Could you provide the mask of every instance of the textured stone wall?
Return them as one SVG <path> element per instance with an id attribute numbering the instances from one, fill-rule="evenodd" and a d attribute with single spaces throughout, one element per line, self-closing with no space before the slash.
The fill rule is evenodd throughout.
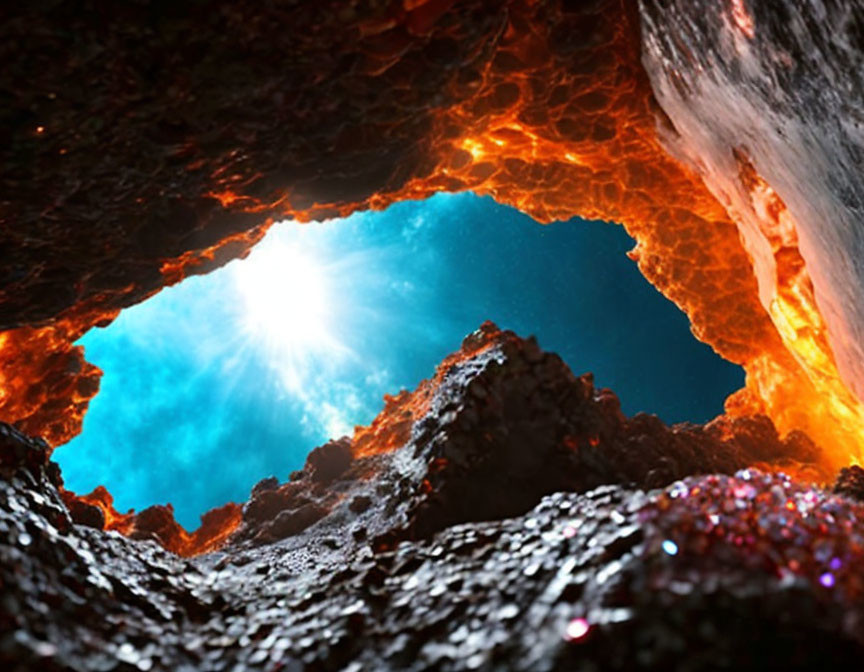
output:
<path id="1" fill-rule="evenodd" d="M 788 379 L 788 371 L 762 356 L 747 362 L 749 392 L 766 401 L 779 428 L 798 427 L 825 445 L 834 445 L 838 456 L 860 456 L 864 409 L 859 399 L 864 387 L 864 318 L 861 216 L 864 211 L 864 186 L 860 177 L 864 158 L 864 8 L 857 2 L 681 2 L 656 2 L 642 1 L 644 60 L 656 97 L 675 127 L 665 138 L 670 150 L 686 159 L 738 224 L 743 243 L 753 262 L 761 302 L 789 353 L 805 373 L 809 386 Z"/>
<path id="2" fill-rule="evenodd" d="M 695 334 L 725 357 L 763 375 L 729 403 L 736 415 L 766 412 L 786 431 L 806 424 L 819 399 L 848 393 L 841 381 L 828 391 L 815 387 L 809 366 L 793 353 L 763 304 L 748 250 L 741 243 L 738 227 L 693 171 L 673 157 L 661 140 L 673 130 L 656 101 L 641 62 L 640 16 L 632 0 L 472 2 L 284 2 L 197 2 L 172 8 L 141 1 L 120 9 L 109 3 L 40 2 L 17 12 L 0 26 L 4 56 L 2 126 L 11 134 L 0 150 L 0 250 L 3 276 L 0 290 L 0 402 L 0 417 L 56 445 L 76 434 L 99 374 L 70 343 L 91 326 L 109 322 L 119 310 L 192 273 L 204 272 L 249 250 L 274 217 L 322 218 L 443 191 L 473 190 L 513 205 L 542 221 L 579 215 L 621 222 L 639 242 L 632 255 L 647 278 L 688 313 Z M 824 426 L 841 428 L 823 441 L 836 464 L 853 452 L 848 429 L 823 405 Z"/>
<path id="3" fill-rule="evenodd" d="M 861 450 L 858 233 L 862 22 L 857 3 L 821 0 L 690 2 L 638 0 L 450 0 L 182 3 L 40 0 L 0 14 L 0 370 L 0 612 L 0 666 L 13 670 L 430 669 L 749 669 L 852 666 L 862 657 L 862 470 L 844 470 L 834 494 L 811 485 Z M 64 490 L 50 447 L 75 436 L 100 376 L 73 341 L 167 285 L 245 255 L 276 218 L 321 219 L 443 191 L 486 193 L 543 221 L 579 215 L 621 222 L 639 242 L 632 255 L 647 278 L 688 313 L 696 335 L 748 370 L 748 388 L 727 401 L 728 414 L 705 426 L 667 427 L 651 416 L 622 417 L 616 398 L 529 342 L 485 324 L 413 392 L 392 396 L 371 426 L 315 450 L 287 484 L 265 478 L 244 503 L 211 511 L 193 534 L 179 527 L 166 506 L 119 515 L 104 488 L 82 496 Z"/>
<path id="4" fill-rule="evenodd" d="M 67 508 L 48 446 L 0 424 L 0 624 L 0 663 L 8 670 L 62 670 L 385 669 L 630 670 L 763 669 L 768 666 L 850 665 L 862 655 L 860 564 L 864 555 L 858 521 L 863 517 L 860 470 L 846 473 L 839 496 L 752 469 L 734 471 L 747 464 L 795 457 L 798 465 L 818 460 L 818 450 L 801 434 L 781 441 L 767 418 L 667 427 L 650 416 L 623 417 L 613 392 L 594 388 L 590 375 L 575 377 L 558 357 L 487 323 L 416 392 L 424 408 L 399 446 L 358 455 L 347 440 L 320 446 L 288 483 L 267 478 L 254 487 L 236 530 L 217 551 L 185 559 L 163 549 L 175 537 L 148 512 L 139 513 L 124 536 L 102 530 L 99 510 L 78 501 Z"/>

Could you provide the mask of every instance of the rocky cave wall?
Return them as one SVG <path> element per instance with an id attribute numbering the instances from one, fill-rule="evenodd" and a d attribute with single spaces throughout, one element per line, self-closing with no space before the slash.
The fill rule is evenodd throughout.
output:
<path id="1" fill-rule="evenodd" d="M 856 219 L 860 206 L 862 10 L 855 2 L 800 0 L 767 3 L 658 0 L 447 0 L 185 3 L 38 0 L 0 17 L 0 421 L 0 664 L 13 670 L 286 669 L 758 669 L 766 665 L 857 664 L 862 654 L 863 471 L 844 470 L 833 493 L 747 466 L 782 467 L 813 482 L 860 454 L 860 281 Z M 372 425 L 317 449 L 288 484 L 265 478 L 245 502 L 210 511 L 193 534 L 179 527 L 166 506 L 120 515 L 104 488 L 82 497 L 64 491 L 50 448 L 76 435 L 100 375 L 72 342 L 167 285 L 244 255 L 276 218 L 319 219 L 459 189 L 490 195 L 544 221 L 576 215 L 621 222 L 639 243 L 632 255 L 647 278 L 689 315 L 695 335 L 747 370 L 747 387 L 727 401 L 727 414 L 704 426 L 667 427 L 651 416 L 622 417 L 615 397 L 527 341 L 486 324 L 414 391 L 391 397 Z"/>
<path id="2" fill-rule="evenodd" d="M 56 446 L 76 434 L 100 374 L 71 343 L 91 326 L 107 324 L 121 310 L 191 273 L 204 272 L 248 251 L 275 218 L 323 218 L 443 191 L 473 190 L 517 207 L 542 222 L 575 215 L 621 222 L 639 242 L 632 255 L 647 278 L 689 315 L 695 335 L 748 371 L 747 389 L 729 399 L 728 412 L 738 415 L 766 412 L 784 432 L 801 428 L 827 447 L 826 460 L 835 467 L 857 455 L 862 410 L 854 390 L 856 374 L 854 263 L 826 264 L 837 249 L 855 249 L 836 238 L 855 213 L 849 190 L 819 190 L 835 232 L 829 246 L 810 243 L 822 219 L 800 205 L 813 190 L 801 187 L 810 174 L 782 172 L 792 159 L 739 140 L 738 130 L 702 114 L 703 98 L 675 92 L 708 84 L 736 96 L 742 81 L 716 74 L 739 71 L 744 53 L 766 77 L 801 61 L 802 47 L 782 57 L 770 51 L 784 18 L 751 16 L 744 2 L 670 4 L 627 0 L 482 2 L 463 1 L 215 3 L 202 0 L 173 8 L 142 1 L 120 8 L 105 2 L 73 3 L 47 0 L 6 15 L 3 26 L 2 151 L 0 335 L 0 417 Z M 806 46 L 822 54 L 797 81 L 814 82 L 811 71 L 838 60 L 824 30 Z M 770 118 L 779 84 L 764 95 L 742 93 L 753 111 L 738 118 Z M 711 131 L 736 150 L 734 166 L 725 147 L 702 154 L 701 135 Z M 782 114 L 806 127 L 803 99 L 786 101 Z M 851 158 L 859 144 L 851 126 L 833 130 Z M 834 91 L 854 90 L 853 79 L 823 71 Z M 859 17 L 854 7 L 831 15 L 854 28 Z M 816 19 L 822 4 L 803 4 Z"/>
<path id="3" fill-rule="evenodd" d="M 846 470 L 832 493 L 744 465 L 787 460 L 819 464 L 818 449 L 800 432 L 781 440 L 769 418 L 719 419 L 705 426 L 666 427 L 654 416 L 623 417 L 615 394 L 594 387 L 590 374 L 575 377 L 557 356 L 487 322 L 430 379 L 378 417 L 378 437 L 401 436 L 400 444 L 381 451 L 343 439 L 317 448 L 286 484 L 268 477 L 254 487 L 228 542 L 214 552 L 185 559 L 165 550 L 177 540 L 158 508 L 140 513 L 127 537 L 102 530 L 101 509 L 76 500 L 67 508 L 48 446 L 0 423 L 0 664 L 13 672 L 29 670 L 384 670 L 646 670 L 765 669 L 806 665 L 857 665 L 864 649 L 861 567 L 864 470 Z"/>
<path id="4" fill-rule="evenodd" d="M 784 390 L 766 394 L 761 388 L 777 386 L 785 377 L 768 358 L 758 357 L 747 364 L 748 386 L 764 399 L 775 397 L 772 415 L 779 428 L 802 427 L 817 441 L 838 446 L 837 453 L 859 455 L 863 415 L 859 400 L 864 384 L 862 337 L 864 318 L 861 216 L 864 211 L 864 188 L 860 175 L 864 164 L 864 54 L 864 11 L 858 2 L 743 3 L 643 2 L 643 59 L 657 100 L 676 128 L 664 138 L 667 147 L 691 166 L 736 221 L 759 286 L 759 298 L 785 346 L 807 374 L 816 395 L 808 394 L 811 420 L 798 417 L 806 408 L 787 399 L 802 392 L 790 381 L 782 383 Z M 824 431 L 826 419 L 843 424 L 846 436 Z"/>

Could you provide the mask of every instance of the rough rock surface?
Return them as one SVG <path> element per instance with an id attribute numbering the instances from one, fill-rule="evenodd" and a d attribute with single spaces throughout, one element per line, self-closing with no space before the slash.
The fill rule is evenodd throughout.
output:
<path id="1" fill-rule="evenodd" d="M 575 216 L 621 222 L 638 243 L 632 255 L 647 278 L 688 314 L 695 334 L 729 360 L 748 366 L 748 394 L 736 396 L 729 409 L 739 415 L 768 414 L 785 433 L 817 415 L 842 435 L 851 429 L 835 421 L 826 402 L 846 388 L 810 394 L 809 369 L 792 356 L 760 300 L 758 284 L 735 222 L 694 172 L 671 155 L 661 141 L 669 126 L 642 65 L 638 0 L 416 0 L 234 1 L 199 0 L 169 8 L 152 0 L 125 5 L 42 0 L 7 11 L 0 25 L 0 127 L 7 135 L 0 147 L 0 330 L 0 418 L 56 446 L 76 434 L 100 374 L 72 344 L 89 327 L 107 324 L 119 311 L 191 273 L 203 272 L 247 252 L 275 217 L 321 218 L 440 192 L 468 190 L 491 195 L 543 222 Z M 844 465 L 853 443 L 821 441 Z M 817 314 L 801 317 L 816 328 Z"/>
<path id="2" fill-rule="evenodd" d="M 0 327 L 0 418 L 16 425 L 0 424 L 0 666 L 9 670 L 438 669 L 747 669 L 858 666 L 862 657 L 862 471 L 844 470 L 832 492 L 742 467 L 757 463 L 812 476 L 826 463 L 801 427 L 837 460 L 860 451 L 864 412 L 853 391 L 861 392 L 860 211 L 862 14 L 856 1 L 452 0 L 184 3 L 39 0 L 0 11 Z M 621 221 L 639 243 L 632 255 L 648 278 L 688 313 L 696 335 L 748 370 L 748 390 L 728 402 L 729 415 L 705 426 L 666 427 L 650 416 L 622 417 L 614 395 L 570 374 L 557 358 L 487 324 L 416 391 L 392 397 L 373 426 L 319 448 L 288 484 L 265 478 L 244 505 L 211 512 L 192 536 L 178 527 L 167 507 L 120 516 L 103 490 L 81 498 L 65 490 L 47 444 L 20 431 L 62 442 L 76 433 L 100 374 L 72 344 L 84 331 L 173 282 L 245 254 L 276 216 L 325 217 L 446 190 L 491 194 L 543 221 L 575 215 Z"/>
<path id="3" fill-rule="evenodd" d="M 467 339 L 462 352 L 440 375 L 422 419 L 412 424 L 409 441 L 394 450 L 356 455 L 345 438 L 317 449 L 288 484 L 266 479 L 254 488 L 238 531 L 219 552 L 181 559 L 156 545 L 74 523 L 58 491 L 59 479 L 46 445 L 0 425 L 0 586 L 0 661 L 7 670 L 165 670 L 516 669 L 760 669 L 762 665 L 849 664 L 862 656 L 862 582 L 855 569 L 864 559 L 864 541 L 858 528 L 864 504 L 755 470 L 675 479 L 705 471 L 733 472 L 749 462 L 780 456 L 817 459 L 814 446 L 801 436 L 780 443 L 769 422 L 757 418 L 745 426 L 666 426 L 647 416 L 624 419 L 611 392 L 593 388 L 590 376 L 574 377 L 557 357 L 488 324 Z"/>
<path id="4" fill-rule="evenodd" d="M 823 444 L 843 442 L 835 426 L 864 426 L 864 409 L 858 400 L 864 392 L 864 273 L 861 225 L 864 203 L 864 7 L 858 1 L 800 0 L 789 2 L 678 0 L 640 0 L 644 62 L 657 100 L 671 120 L 664 139 L 672 152 L 688 161 L 735 220 L 753 264 L 762 303 L 791 354 L 807 371 L 814 388 L 780 384 L 789 400 L 779 399 L 773 419 L 779 428 L 798 427 Z M 756 392 L 761 385 L 778 387 L 778 370 L 755 361 L 748 367 L 748 386 Z M 862 431 L 850 432 L 847 459 L 861 450 Z M 796 403 L 804 396 L 809 397 L 809 417 L 796 417 Z"/>

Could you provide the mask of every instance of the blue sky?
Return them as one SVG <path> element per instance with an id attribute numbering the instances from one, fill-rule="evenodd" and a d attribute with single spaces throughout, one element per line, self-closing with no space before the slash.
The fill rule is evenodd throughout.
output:
<path id="1" fill-rule="evenodd" d="M 385 210 L 318 224 L 278 223 L 249 257 L 203 277 L 193 277 L 124 312 L 107 329 L 94 329 L 81 339 L 88 359 L 103 369 L 102 387 L 87 413 L 82 434 L 55 452 L 68 488 L 83 493 L 102 483 L 113 493 L 118 510 L 172 502 L 179 522 L 191 530 L 205 510 L 229 501 L 245 501 L 253 483 L 271 474 L 285 480 L 315 446 L 368 422 L 379 412 L 383 394 L 413 387 L 486 318 L 523 335 L 535 334 L 543 348 L 559 353 L 577 374 L 593 371 L 598 385 L 613 388 L 627 413 L 653 412 L 668 422 L 706 420 L 721 412 L 725 395 L 743 385 L 743 371 L 722 360 L 691 336 L 686 317 L 647 283 L 625 254 L 634 244 L 620 226 L 575 220 L 542 226 L 514 210 L 468 193 L 397 204 Z"/>

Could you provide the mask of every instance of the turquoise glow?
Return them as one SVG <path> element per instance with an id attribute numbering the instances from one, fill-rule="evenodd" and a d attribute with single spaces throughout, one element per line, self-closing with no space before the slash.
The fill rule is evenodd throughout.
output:
<path id="1" fill-rule="evenodd" d="M 724 396 L 743 384 L 743 373 L 692 338 L 686 317 L 651 287 L 624 253 L 634 245 L 620 226 L 577 220 L 542 227 L 522 214 L 487 199 L 463 193 L 395 205 L 384 212 L 362 213 L 322 224 L 278 224 L 249 257 L 203 277 L 193 277 L 128 310 L 106 329 L 94 329 L 81 339 L 89 359 L 104 370 L 102 389 L 90 406 L 81 435 L 55 452 L 68 487 L 81 494 L 102 483 L 115 495 L 118 510 L 172 501 L 179 522 L 194 529 L 202 512 L 227 501 L 245 501 L 254 482 L 271 474 L 283 479 L 303 464 L 307 452 L 330 437 L 370 421 L 382 407 L 381 395 L 415 386 L 482 321 L 490 319 L 523 335 L 536 334 L 542 347 L 559 353 L 576 373 L 594 371 L 597 383 L 617 391 L 626 412 L 651 411 L 667 421 L 703 421 L 721 412 Z M 296 329 L 296 315 L 304 316 L 304 328 Z M 298 282 L 295 269 L 308 265 Z"/>

